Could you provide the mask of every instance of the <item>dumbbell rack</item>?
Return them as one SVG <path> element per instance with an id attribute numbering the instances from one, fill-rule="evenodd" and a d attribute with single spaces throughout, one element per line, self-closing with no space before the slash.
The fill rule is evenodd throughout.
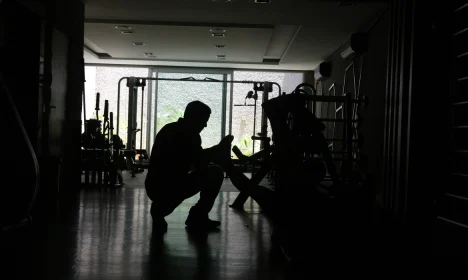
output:
<path id="1" fill-rule="evenodd" d="M 122 185 L 122 177 L 117 165 L 118 160 L 118 156 L 120 153 L 120 147 L 114 145 L 112 138 L 114 129 L 113 124 L 113 112 L 108 113 L 108 100 L 105 100 L 104 116 L 103 129 L 104 127 L 103 136 L 105 137 L 106 141 L 102 147 L 87 147 L 87 145 L 83 145 L 82 150 L 82 165 L 81 169 L 84 173 L 84 186 L 105 186 L 118 187 Z M 96 99 L 96 121 L 99 121 L 99 94 L 97 92 Z M 87 129 L 85 124 L 85 133 L 87 136 Z"/>

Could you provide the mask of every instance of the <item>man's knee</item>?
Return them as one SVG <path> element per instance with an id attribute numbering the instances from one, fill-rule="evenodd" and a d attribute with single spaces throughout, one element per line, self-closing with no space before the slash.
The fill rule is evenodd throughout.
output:
<path id="1" fill-rule="evenodd" d="M 207 168 L 208 177 L 212 180 L 216 182 L 220 182 L 218 183 L 221 184 L 224 179 L 224 172 L 220 167 L 216 165 L 212 165 Z"/>
<path id="2" fill-rule="evenodd" d="M 164 197 L 166 198 L 161 198 L 156 200 L 152 202 L 151 209 L 151 214 L 153 217 L 165 217 L 172 213 L 181 203 L 183 201 L 170 197 Z"/>

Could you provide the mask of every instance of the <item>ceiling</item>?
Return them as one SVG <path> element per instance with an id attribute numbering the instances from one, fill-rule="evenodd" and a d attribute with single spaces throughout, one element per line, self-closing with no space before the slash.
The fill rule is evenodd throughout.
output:
<path id="1" fill-rule="evenodd" d="M 357 1 L 351 6 L 339 6 L 337 1 L 299 0 L 273 0 L 268 4 L 259 4 L 250 0 L 86 0 L 85 41 L 85 63 L 149 65 L 194 67 L 207 67 L 284 70 L 312 70 L 348 39 L 351 34 L 375 21 L 386 7 L 384 1 Z M 225 37 L 213 37 L 211 33 L 224 33 Z M 143 46 L 135 46 L 132 42 L 144 42 Z M 121 34 L 125 30 L 134 32 L 132 34 Z M 215 48 L 221 44 L 224 48 Z M 219 59 L 217 55 L 226 56 Z"/>

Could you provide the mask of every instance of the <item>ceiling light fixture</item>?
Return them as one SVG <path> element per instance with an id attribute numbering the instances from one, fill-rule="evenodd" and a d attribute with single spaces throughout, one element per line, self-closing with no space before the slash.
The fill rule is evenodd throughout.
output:
<path id="1" fill-rule="evenodd" d="M 133 45 L 138 46 L 143 46 L 146 44 L 143 42 L 133 42 Z"/>
<path id="2" fill-rule="evenodd" d="M 354 6 L 355 4 L 353 2 L 349 1 L 341 1 L 337 3 L 337 6 L 341 7 L 345 7 Z"/>
<path id="3" fill-rule="evenodd" d="M 210 28 L 210 32 L 215 33 L 225 33 L 226 31 L 225 29 L 215 28 L 211 29 Z"/>
<path id="4" fill-rule="evenodd" d="M 132 29 L 131 26 L 118 25 L 114 27 L 117 29 L 124 30 L 130 30 Z"/>
<path id="5" fill-rule="evenodd" d="M 225 37 L 225 34 L 223 33 L 212 33 L 212 36 L 215 37 Z"/>
<path id="6" fill-rule="evenodd" d="M 260 4 L 267 4 L 271 3 L 271 0 L 256 0 L 253 2 Z"/>

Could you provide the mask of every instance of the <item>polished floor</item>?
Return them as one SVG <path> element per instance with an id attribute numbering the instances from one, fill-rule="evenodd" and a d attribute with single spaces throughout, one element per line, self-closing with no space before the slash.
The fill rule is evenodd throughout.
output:
<path id="1" fill-rule="evenodd" d="M 221 221 L 222 225 L 218 231 L 201 234 L 188 231 L 185 227 L 184 222 L 190 208 L 197 200 L 198 196 L 188 199 L 167 218 L 168 232 L 163 236 L 152 235 L 151 217 L 149 211 L 151 202 L 147 197 L 144 188 L 134 186 L 117 189 L 84 189 L 72 199 L 58 205 L 57 211 L 49 208 L 47 218 L 36 220 L 32 230 L 24 231 L 2 237 L 2 275 L 10 275 L 1 279 L 251 279 L 284 279 L 285 259 L 279 249 L 273 247 L 270 238 L 271 229 L 267 219 L 263 216 L 257 204 L 250 200 L 246 203 L 245 212 L 240 212 L 228 207 L 237 196 L 237 192 L 220 192 L 210 217 Z"/>

